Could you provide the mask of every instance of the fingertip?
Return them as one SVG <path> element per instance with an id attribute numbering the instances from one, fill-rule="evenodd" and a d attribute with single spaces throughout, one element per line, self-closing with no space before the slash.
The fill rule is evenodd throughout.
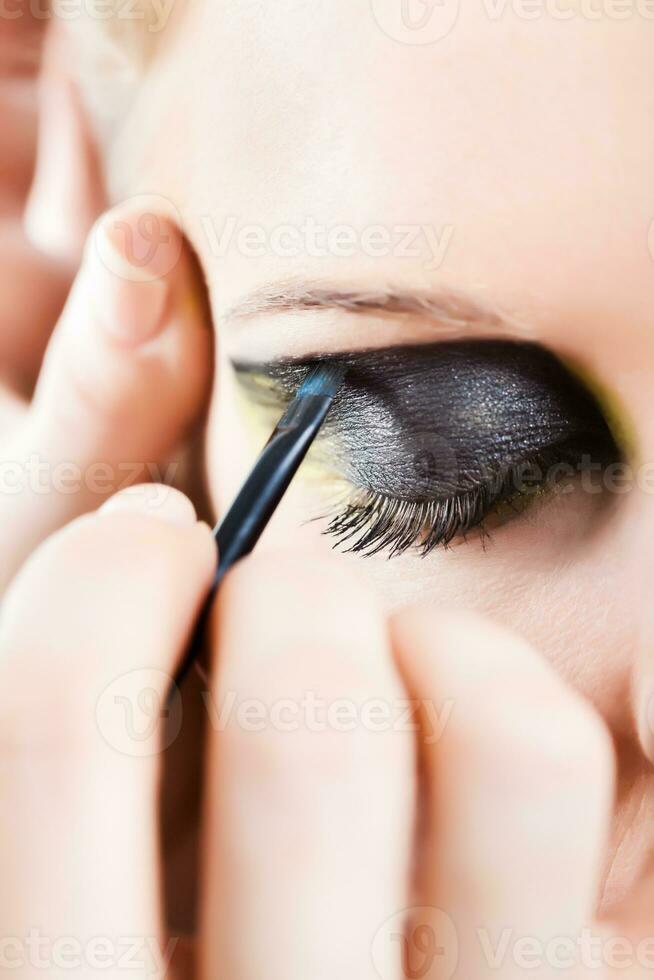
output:
<path id="1" fill-rule="evenodd" d="M 98 512 L 103 515 L 121 513 L 140 514 L 178 527 L 191 527 L 197 523 L 197 517 L 194 505 L 187 496 L 177 489 L 161 484 L 142 484 L 123 490 L 104 503 Z"/>
<path id="2" fill-rule="evenodd" d="M 327 555 L 314 555 L 279 549 L 262 549 L 240 561 L 229 574 L 227 581 L 231 580 L 237 585 L 244 583 L 247 587 L 265 591 L 272 599 L 283 603 L 299 590 L 303 592 L 312 592 L 321 598 L 322 609 L 326 612 L 355 606 L 366 610 L 372 607 L 379 613 L 380 607 L 375 592 L 371 589 L 365 577 L 355 571 L 346 561 Z"/>
<path id="3" fill-rule="evenodd" d="M 442 609 L 438 607 L 421 606 L 407 609 L 393 615 L 390 620 L 390 629 L 396 658 L 405 665 L 412 665 L 422 671 L 438 661 L 440 671 L 446 666 L 449 673 L 475 675 L 481 683 L 484 679 L 492 681 L 501 676 L 514 677 L 534 674 L 542 680 L 552 674 L 545 661 L 524 637 L 486 616 L 474 611 Z"/>
<path id="4" fill-rule="evenodd" d="M 100 327 L 111 342 L 122 347 L 137 347 L 153 339 L 163 330 L 167 317 L 171 288 L 171 274 L 180 260 L 183 244 L 181 234 L 171 223 L 153 213 L 148 214 L 122 206 L 105 213 L 95 224 L 86 244 L 81 279 L 85 286 L 85 294 Z M 149 230 L 150 240 L 146 241 L 146 226 Z"/>

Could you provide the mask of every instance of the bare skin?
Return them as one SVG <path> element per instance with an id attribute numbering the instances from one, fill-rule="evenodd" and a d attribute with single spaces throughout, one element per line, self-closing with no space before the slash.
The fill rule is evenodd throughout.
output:
<path id="1" fill-rule="evenodd" d="M 4 172 L 9 251 L 43 288 L 42 339 L 53 333 L 43 365 L 35 344 L 24 345 L 6 389 L 0 456 L 23 472 L 33 452 L 47 461 L 51 484 L 58 464 L 74 465 L 80 491 L 0 495 L 2 610 L 0 619 L 2 798 L 0 930 L 6 967 L 23 980 L 44 975 L 25 939 L 31 928 L 52 940 L 76 939 L 86 975 L 123 976 L 124 937 L 139 937 L 142 972 L 171 958 L 178 978 L 402 980 L 409 968 L 428 979 L 581 975 L 593 969 L 578 937 L 605 937 L 598 954 L 604 973 L 639 978 L 649 966 L 633 952 L 651 931 L 652 697 L 654 693 L 649 602 L 651 495 L 635 488 L 590 535 L 571 533 L 586 522 L 560 508 L 501 530 L 489 560 L 480 548 L 392 566 L 330 557 L 316 529 L 299 528 L 312 488 L 297 486 L 259 553 L 237 568 L 222 588 L 213 623 L 198 932 L 184 942 L 164 925 L 158 794 L 167 729 L 156 725 L 149 753 L 137 737 L 125 742 L 125 703 L 138 707 L 144 693 L 161 705 L 211 578 L 216 550 L 188 498 L 160 486 L 113 495 L 125 459 L 164 469 L 206 408 L 213 341 L 194 295 L 195 270 L 182 234 L 169 215 L 180 213 L 208 278 L 219 338 L 207 460 L 218 512 L 251 462 L 227 361 L 247 346 L 262 356 L 432 336 L 440 324 L 420 319 L 315 318 L 309 345 L 304 327 L 259 314 L 240 323 L 227 312 L 261 286 L 293 278 L 370 287 L 392 278 L 408 289 L 447 287 L 492 299 L 543 343 L 579 358 L 622 400 L 636 432 L 640 459 L 651 459 L 651 275 L 645 202 L 654 156 L 648 131 L 652 27 L 578 23 L 563 33 L 553 24 L 515 24 L 500 36 L 472 15 L 438 64 L 407 46 L 390 46 L 358 9 L 336 3 L 321 12 L 320 32 L 290 3 L 267 9 L 266 31 L 248 10 L 199 3 L 175 28 L 176 59 L 154 63 L 161 103 L 150 105 L 153 132 L 135 134 L 138 116 L 127 120 L 110 177 L 125 195 L 154 187 L 172 206 L 157 217 L 166 242 L 149 269 L 130 249 L 142 225 L 134 202 L 109 212 L 82 242 L 104 201 L 70 93 L 62 99 L 85 190 L 73 226 L 60 237 L 33 190 L 28 225 L 35 249 L 16 231 L 28 184 L 21 176 L 37 140 L 29 124 L 16 142 L 16 164 Z M 217 261 L 200 220 L 209 211 L 219 226 L 231 212 L 269 227 L 313 214 L 326 224 L 404 223 L 412 213 L 434 228 L 449 220 L 460 234 L 440 269 L 357 256 L 346 268 L 332 256 L 291 263 L 270 250 L 257 262 L 237 251 Z M 159 152 L 170 131 L 156 123 L 164 109 L 177 120 L 180 146 L 207 132 L 209 109 L 221 118 L 190 181 L 176 154 Z M 285 127 L 284 98 L 313 67 L 304 114 L 316 127 Z M 251 93 L 269 93 L 247 161 L 236 150 Z M 235 36 L 252 46 L 252 87 L 232 85 L 242 47 L 227 44 L 216 62 L 215 38 Z M 521 945 L 573 939 L 574 953 L 565 967 L 549 951 L 530 970 Z M 201 93 L 190 110 L 176 98 L 180 60 Z M 372 702 L 394 712 L 410 703 L 414 725 L 389 724 L 368 711 Z M 306 694 L 338 711 L 325 726 L 307 724 Z M 68 972 L 52 943 L 40 949 L 55 980 Z M 233 695 L 256 715 L 215 717 Z M 6 277 L 7 304 L 20 318 L 25 295 Z M 444 85 L 454 94 L 435 125 L 429 110 Z M 99 460 L 110 467 L 101 488 L 85 479 Z M 296 62 L 277 57 L 294 30 Z M 508 952 L 495 963 L 491 954 L 508 928 Z M 519 90 L 494 59 L 511 66 L 526 84 Z M 56 306 L 84 255 L 62 315 Z M 619 84 L 610 93 L 600 84 L 609 64 Z M 555 146 L 568 166 L 555 168 L 543 149 Z M 16 376 L 39 378 L 34 399 Z M 606 113 L 619 125 L 619 139 L 605 134 Z M 617 960 L 609 937 L 620 937 L 627 959 Z M 567 113 L 545 111 L 552 90 Z M 313 46 L 333 42 L 328 66 Z M 102 971 L 92 940 L 106 939 Z M 631 162 L 629 192 L 620 175 Z"/>

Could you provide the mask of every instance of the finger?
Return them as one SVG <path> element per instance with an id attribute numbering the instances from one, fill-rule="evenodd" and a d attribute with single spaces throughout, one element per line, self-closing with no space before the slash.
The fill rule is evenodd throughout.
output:
<path id="1" fill-rule="evenodd" d="M 67 76 L 72 56 L 60 39 L 69 33 L 50 23 L 38 85 L 31 76 L 0 81 L 0 103 L 11 146 L 0 164 L 0 205 L 5 215 L 0 231 L 0 258 L 2 273 L 0 284 L 0 360 L 3 382 L 26 395 L 31 395 L 48 339 L 59 315 L 82 252 L 84 241 L 95 219 L 104 208 L 104 193 L 96 155 L 76 90 Z M 27 40 L 23 34 L 12 39 L 15 48 L 24 48 Z M 16 20 L 28 23 L 32 14 L 26 8 Z M 25 197 L 31 181 L 31 189 L 25 210 Z"/>
<path id="2" fill-rule="evenodd" d="M 458 936 L 458 976 L 521 976 L 515 953 L 518 941 L 547 942 L 552 938 L 575 939 L 592 920 L 597 900 L 612 799 L 613 759 L 609 739 L 597 715 L 563 685 L 546 663 L 518 638 L 475 616 L 445 616 L 429 609 L 401 614 L 392 621 L 393 648 L 412 697 L 422 705 L 422 738 L 427 816 L 418 907 L 440 912 L 418 911 L 407 930 L 406 950 L 415 967 L 425 967 L 424 977 L 442 977 L 447 957 L 453 955 L 452 942 L 445 944 L 445 961 L 438 954 L 438 943 L 426 943 L 430 929 Z M 509 932 L 502 959 L 501 941 Z"/>
<path id="3" fill-rule="evenodd" d="M 38 63 L 38 55 L 47 19 L 42 16 L 42 11 L 37 12 L 28 0 L 17 0 L 19 2 L 3 7 L 4 16 L 0 20 L 0 65 L 9 67 L 22 54 L 25 58 L 28 52 L 33 53 L 29 64 Z"/>
<path id="4" fill-rule="evenodd" d="M 25 398 L 32 394 L 50 336 L 64 305 L 72 278 L 71 267 L 40 252 L 26 239 L 22 225 L 19 221 L 5 221 L 0 226 L 0 265 L 2 272 L 0 279 L 0 382 Z"/>
<path id="5" fill-rule="evenodd" d="M 29 0 L 21 0 L 11 5 L 4 4 L 0 18 L 0 82 L 7 80 L 31 79 L 38 73 L 47 19 L 37 14 Z"/>
<path id="6" fill-rule="evenodd" d="M 49 346 L 37 390 L 26 420 L 3 450 L 0 459 L 0 525 L 3 534 L 0 585 L 7 583 L 19 563 L 48 534 L 82 512 L 96 508 L 103 499 L 130 483 L 171 476 L 161 469 L 206 404 L 211 368 L 211 335 L 201 303 L 194 300 L 194 271 L 178 230 L 163 217 L 119 208 L 104 217 L 89 240 L 83 265 Z"/>
<path id="7" fill-rule="evenodd" d="M 217 678 L 210 703 L 210 739 L 206 818 L 206 848 L 202 940 L 203 977 L 226 976 L 229 980 L 355 977 L 359 980 L 377 978 L 370 947 L 379 924 L 405 899 L 413 807 L 413 768 L 410 735 L 394 729 L 392 711 L 403 694 L 391 664 L 385 626 L 370 595 L 338 566 L 306 566 L 284 556 L 267 556 L 246 560 L 224 583 L 217 613 Z M 400 977 L 398 961 L 392 952 L 384 964 L 388 977 Z M 375 720 L 367 720 L 366 706 L 377 705 Z"/>
<path id="8" fill-rule="evenodd" d="M 70 65 L 78 59 L 69 26 L 53 23 L 47 36 L 38 88 L 38 145 L 34 175 L 25 212 L 25 226 L 29 237 L 38 249 L 63 261 L 79 263 L 85 241 L 93 224 L 106 206 L 106 197 L 95 143 L 83 109 L 77 86 L 70 77 Z"/>
<path id="9" fill-rule="evenodd" d="M 197 970 L 197 949 L 195 941 L 188 937 L 180 937 L 174 948 L 171 959 L 170 980 L 197 980 L 198 975 Z"/>
<path id="10" fill-rule="evenodd" d="M 2 800 L 0 850 L 3 886 L 0 892 L 0 925 L 3 960 L 19 980 L 32 980 L 45 974 L 53 980 L 72 974 L 118 978 L 130 966 L 141 976 L 165 976 L 161 963 L 173 950 L 161 934 L 160 880 L 157 831 L 157 801 L 162 739 L 174 738 L 179 702 L 173 699 L 165 729 L 163 708 L 168 685 L 215 566 L 215 547 L 208 527 L 196 523 L 192 506 L 175 491 L 169 490 L 156 509 L 145 512 L 131 499 L 118 510 L 82 519 L 57 534 L 31 558 L 7 594 L 0 622 L 0 676 L 3 696 L 0 714 L 0 796 Z"/>
<path id="11" fill-rule="evenodd" d="M 36 135 L 36 84 L 45 32 L 45 19 L 36 15 L 29 2 L 8 5 L 4 3 L 0 15 L 0 116 L 3 121 L 3 150 L 0 162 L 0 206 L 2 213 L 17 216 L 22 209 L 33 171 Z"/>
<path id="12" fill-rule="evenodd" d="M 5 216 L 17 217 L 22 211 L 30 184 L 34 165 L 36 142 L 37 118 L 35 89 L 37 84 L 33 76 L 21 74 L 12 76 L 11 70 L 5 72 L 7 65 L 3 63 L 2 32 L 0 27 L 0 115 L 3 120 L 3 134 L 9 134 L 10 140 L 6 141 L 0 161 L 0 211 Z"/>
<path id="13" fill-rule="evenodd" d="M 11 433 L 16 429 L 23 419 L 26 411 L 26 407 L 24 401 L 6 388 L 0 387 L 0 439 L 6 439 L 10 438 Z"/>

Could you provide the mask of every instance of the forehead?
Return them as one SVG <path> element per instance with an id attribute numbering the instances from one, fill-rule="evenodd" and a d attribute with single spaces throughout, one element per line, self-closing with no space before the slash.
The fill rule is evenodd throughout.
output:
<path id="1" fill-rule="evenodd" d="M 459 0 L 337 0 L 315 5 L 293 0 L 245 3 L 240 0 L 194 0 L 193 4 L 176 5 L 161 34 L 154 92 L 165 84 L 164 114 L 180 134 L 194 139 L 198 161 L 217 164 L 219 177 L 238 167 L 240 180 L 228 189 L 246 188 L 262 202 L 267 192 L 296 200 L 304 192 L 313 203 L 318 181 L 323 201 L 334 195 L 350 209 L 368 180 L 366 199 L 383 197 L 388 209 L 399 199 L 405 173 L 404 197 L 414 190 L 417 204 L 446 199 L 456 208 L 479 204 L 491 189 L 494 200 L 502 190 L 509 200 L 548 177 L 575 188 L 582 169 L 588 182 L 608 180 L 629 156 L 629 164 L 651 162 L 654 128 L 648 124 L 654 99 L 654 23 L 634 10 L 628 19 L 590 18 L 572 4 L 561 4 L 573 17 L 565 20 L 544 11 L 534 19 L 519 12 L 533 8 L 534 0 L 475 0 L 459 7 Z M 409 43 L 413 38 L 429 40 L 434 32 L 403 29 L 399 11 L 413 11 L 418 25 L 430 9 L 444 36 L 427 43 Z"/>
<path id="2" fill-rule="evenodd" d="M 230 306 L 246 291 L 289 276 L 402 279 L 402 286 L 446 285 L 485 290 L 494 301 L 556 321 L 561 310 L 593 320 L 593 330 L 601 332 L 602 322 L 652 311 L 652 262 L 647 234 L 654 214 L 654 19 L 644 0 L 614 4 L 604 0 L 539 5 L 532 0 L 441 0 L 332 0 L 328 3 L 193 0 L 175 8 L 159 39 L 159 54 L 115 157 L 118 172 L 145 174 L 144 185 L 160 189 L 182 212 L 222 306 Z M 308 241 L 307 219 L 324 232 L 343 226 L 354 231 L 354 251 L 346 257 Z M 300 254 L 270 245 L 273 230 L 288 227 L 299 232 Z M 381 226 L 393 239 L 390 249 L 362 247 L 362 231 Z M 230 219 L 233 229 L 262 228 L 264 238 L 226 242 Z M 400 255 L 399 228 L 417 229 L 413 256 Z"/>

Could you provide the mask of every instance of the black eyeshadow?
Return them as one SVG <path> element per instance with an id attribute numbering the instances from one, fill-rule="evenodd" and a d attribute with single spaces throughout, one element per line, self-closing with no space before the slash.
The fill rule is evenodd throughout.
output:
<path id="1" fill-rule="evenodd" d="M 488 479 L 535 460 L 553 463 L 586 454 L 603 465 L 621 457 L 596 400 L 559 359 L 540 345 L 496 340 L 406 346 L 259 365 L 235 365 L 243 377 L 264 377 L 273 383 L 273 398 L 290 399 L 310 369 L 329 360 L 347 365 L 347 375 L 325 426 L 325 435 L 335 437 L 329 456 L 341 473 L 359 488 L 406 501 L 448 496 L 468 491 Z"/>

